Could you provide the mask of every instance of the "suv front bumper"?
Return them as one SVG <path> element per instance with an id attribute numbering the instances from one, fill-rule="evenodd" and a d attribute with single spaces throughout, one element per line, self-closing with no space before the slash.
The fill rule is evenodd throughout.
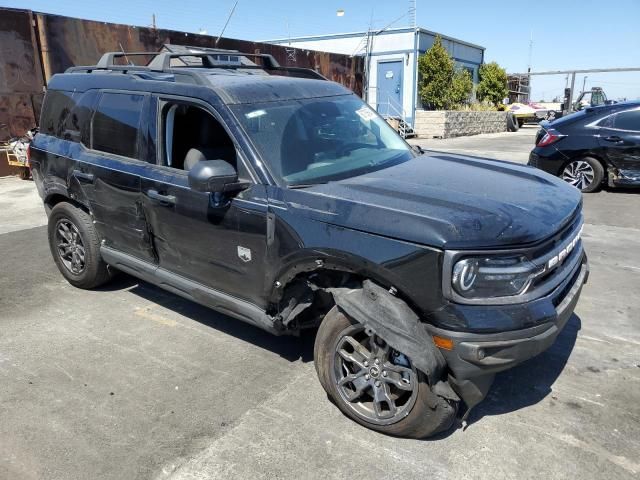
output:
<path id="1" fill-rule="evenodd" d="M 581 261 L 575 272 L 553 292 L 543 299 L 555 305 L 555 314 L 553 319 L 529 328 L 493 333 L 475 333 L 447 330 L 428 325 L 429 334 L 453 340 L 453 347 L 449 350 L 439 349 L 446 361 L 451 373 L 449 381 L 456 392 L 470 408 L 484 398 L 493 380 L 495 373 L 508 369 L 539 354 L 551 346 L 570 318 L 578 301 L 583 286 L 588 278 L 589 270 L 586 254 Z M 529 306 L 523 303 L 520 308 L 527 310 Z M 533 314 L 535 309 L 527 313 Z"/>

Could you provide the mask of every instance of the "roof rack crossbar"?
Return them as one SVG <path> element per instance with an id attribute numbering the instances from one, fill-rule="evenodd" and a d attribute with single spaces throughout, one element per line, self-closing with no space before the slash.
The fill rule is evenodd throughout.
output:
<path id="1" fill-rule="evenodd" d="M 108 69 L 116 65 L 113 61 L 117 58 L 133 56 L 151 56 L 155 57 L 159 52 L 108 52 L 103 55 L 97 63 L 94 68 L 97 69 Z"/>
<path id="2" fill-rule="evenodd" d="M 196 57 L 207 58 L 216 54 L 235 55 L 256 58 L 262 58 L 266 65 L 262 68 L 271 69 L 276 69 L 280 67 L 279 63 L 275 59 L 271 54 L 254 54 L 244 53 L 237 51 L 224 50 L 206 49 L 202 49 L 205 51 L 197 52 L 162 52 L 158 53 L 148 65 L 149 69 L 155 71 L 167 71 L 171 69 L 171 58 L 190 57 Z M 214 62 L 209 62 L 212 67 Z"/>
<path id="3" fill-rule="evenodd" d="M 168 73 L 176 73 L 176 70 L 183 70 L 179 67 L 171 68 L 171 59 L 183 57 L 198 57 L 203 58 L 203 67 L 208 68 L 252 69 L 291 73 L 298 77 L 327 80 L 322 74 L 310 68 L 281 66 L 271 54 L 245 53 L 234 50 L 203 48 L 199 51 L 179 52 L 108 52 L 103 55 L 95 66 L 77 66 L 68 68 L 65 73 L 84 72 L 90 73 L 95 70 L 106 70 L 121 71 L 125 73 L 141 71 L 148 71 Z M 215 59 L 210 57 L 218 54 L 240 56 L 252 58 L 261 58 L 265 65 L 232 65 L 216 64 Z M 153 56 L 147 66 L 114 64 L 114 59 L 129 56 Z M 196 72 L 188 72 L 186 70 L 182 72 L 198 80 Z"/>

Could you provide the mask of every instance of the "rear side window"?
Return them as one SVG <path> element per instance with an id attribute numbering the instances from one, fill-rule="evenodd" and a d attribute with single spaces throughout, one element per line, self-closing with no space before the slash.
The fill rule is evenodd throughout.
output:
<path id="1" fill-rule="evenodd" d="M 613 128 L 623 130 L 636 131 L 640 131 L 640 110 L 629 110 L 618 113 L 614 116 L 613 123 Z"/>
<path id="2" fill-rule="evenodd" d="M 63 128 L 62 135 L 63 139 L 82 143 L 86 146 L 90 146 L 90 121 L 97 98 L 97 91 L 87 91 L 79 97 L 75 106 L 66 118 Z"/>
<path id="3" fill-rule="evenodd" d="M 138 153 L 138 137 L 140 120 L 144 99 L 144 95 L 120 93 L 103 93 L 101 97 L 92 122 L 92 149 L 137 159 Z"/>
<path id="4" fill-rule="evenodd" d="M 40 132 L 57 137 L 62 137 L 65 121 L 75 106 L 74 94 L 72 92 L 57 90 L 48 90 L 45 99 L 40 120 Z M 76 98 L 80 95 L 76 94 Z"/>

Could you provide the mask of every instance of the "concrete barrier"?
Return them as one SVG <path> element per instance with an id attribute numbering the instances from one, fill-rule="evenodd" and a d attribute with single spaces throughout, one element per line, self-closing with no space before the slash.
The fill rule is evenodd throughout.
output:
<path id="1" fill-rule="evenodd" d="M 474 135 L 482 133 L 493 133 L 507 131 L 507 113 L 494 111 L 433 111 L 417 110 L 414 130 L 419 137 L 426 138 L 446 138 L 459 136 Z"/>

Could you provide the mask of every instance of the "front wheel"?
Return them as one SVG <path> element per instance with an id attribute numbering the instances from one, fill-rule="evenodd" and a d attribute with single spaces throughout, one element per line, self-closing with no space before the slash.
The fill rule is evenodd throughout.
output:
<path id="1" fill-rule="evenodd" d="M 344 414 L 363 426 L 391 435 L 412 438 L 423 438 L 448 429 L 454 421 L 457 406 L 432 392 L 425 375 L 416 369 L 409 358 L 392 348 L 383 340 L 375 335 L 369 335 L 361 324 L 349 318 L 335 306 L 325 317 L 317 333 L 314 351 L 315 366 L 320 382 L 330 398 Z"/>

